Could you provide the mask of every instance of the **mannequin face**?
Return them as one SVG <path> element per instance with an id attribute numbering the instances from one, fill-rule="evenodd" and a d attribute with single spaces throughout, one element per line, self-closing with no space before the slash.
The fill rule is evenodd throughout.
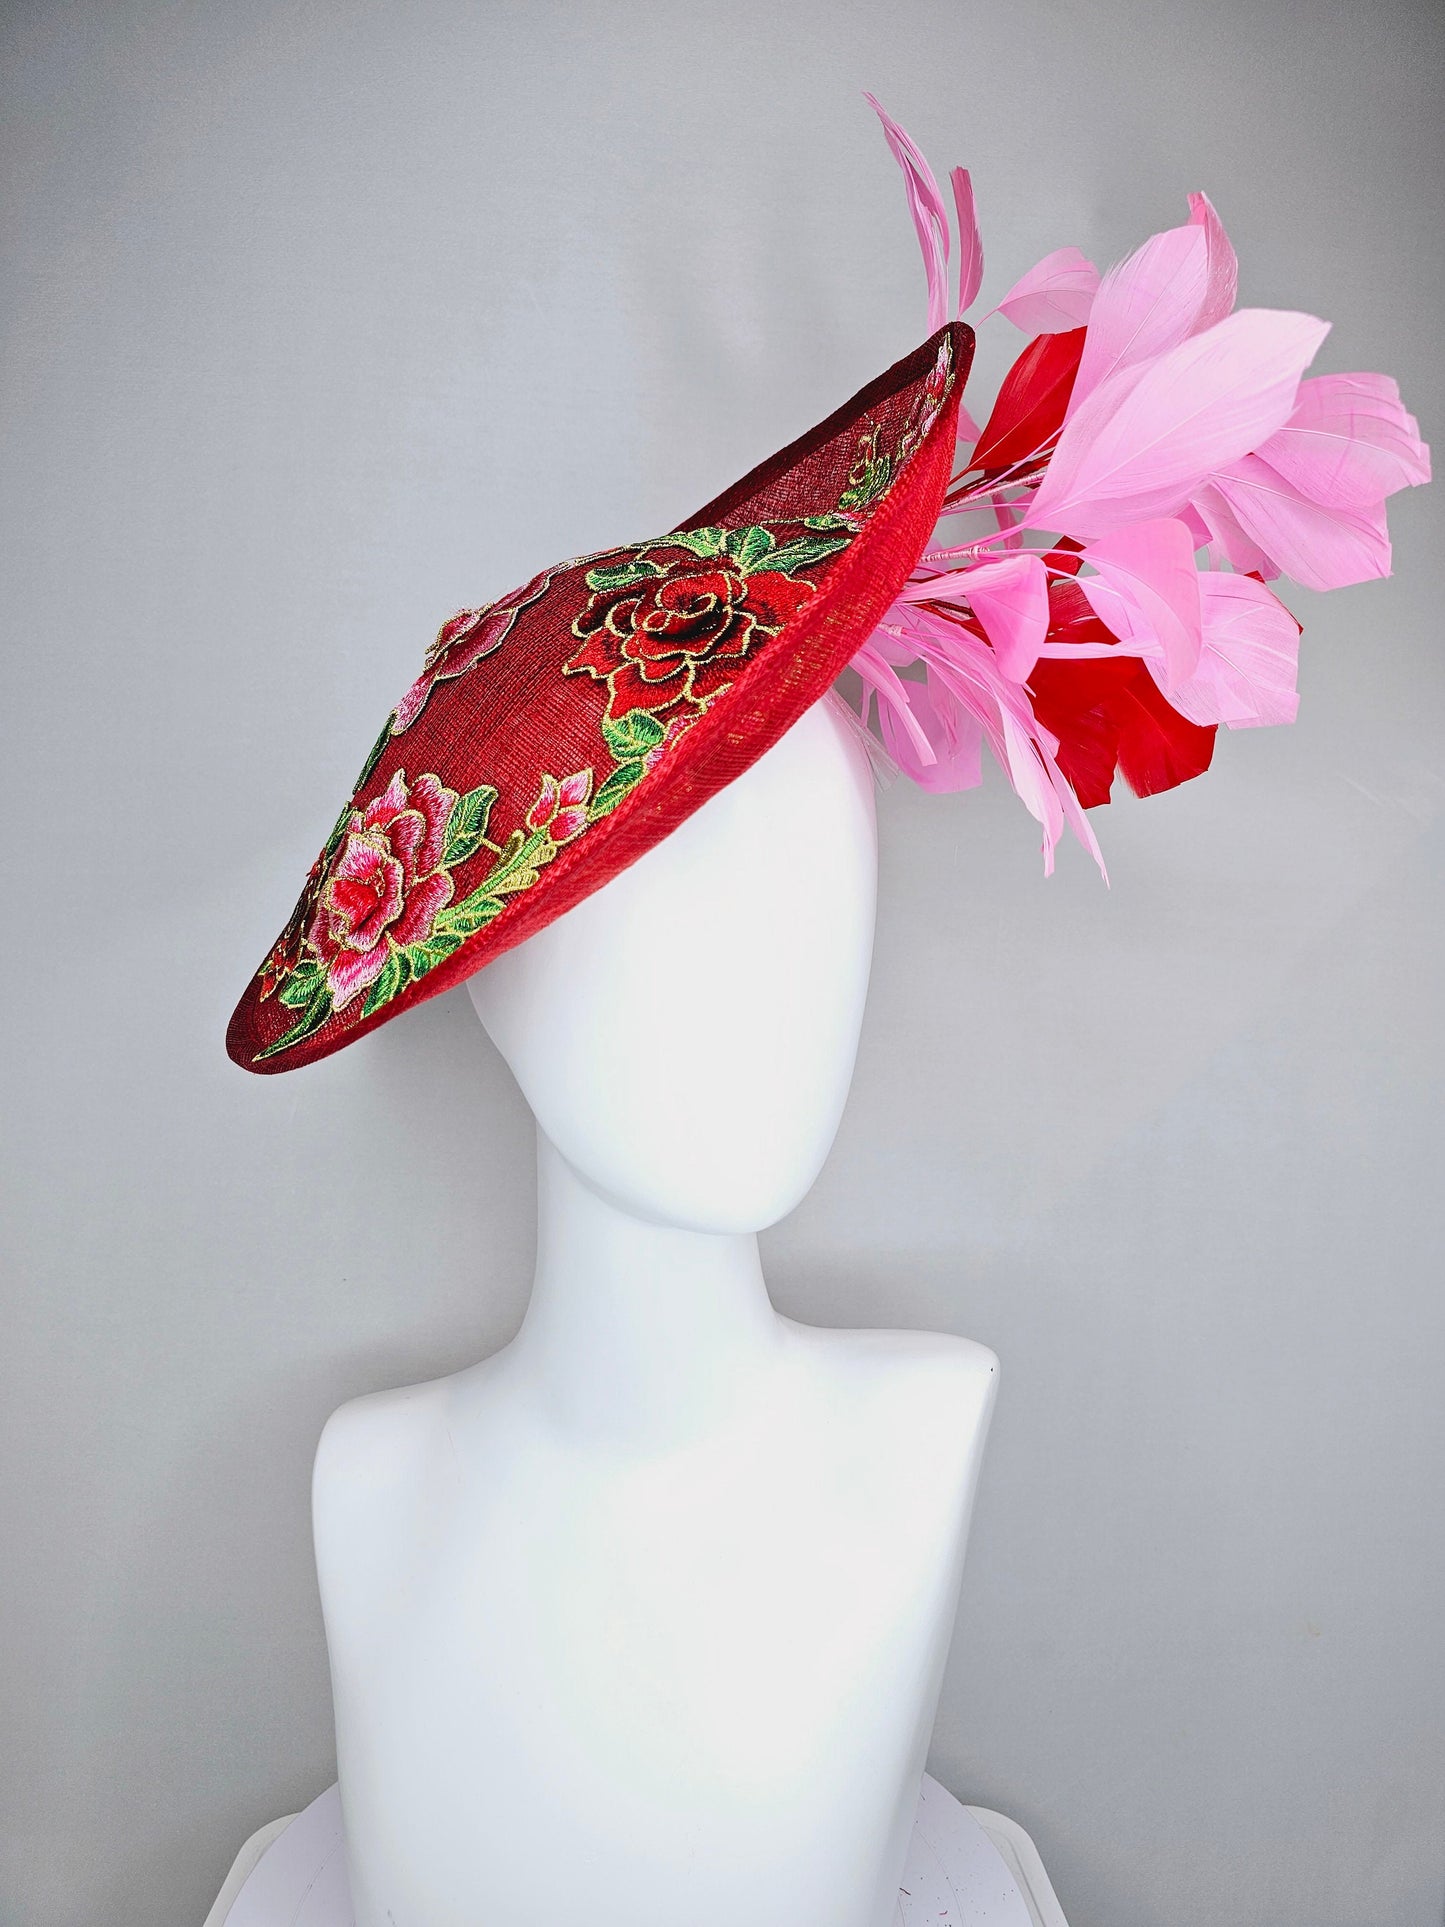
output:
<path id="1" fill-rule="evenodd" d="M 871 958 L 876 886 L 876 837 L 872 777 L 865 752 L 845 720 L 826 702 L 813 707 L 773 749 L 645 856 L 579 905 L 468 980 L 468 991 L 482 1022 L 511 1068 L 546 1137 L 593 1187 L 624 1209 L 652 1221 L 715 1233 L 758 1230 L 794 1209 L 820 1170 L 840 1121 L 853 1068 Z"/>

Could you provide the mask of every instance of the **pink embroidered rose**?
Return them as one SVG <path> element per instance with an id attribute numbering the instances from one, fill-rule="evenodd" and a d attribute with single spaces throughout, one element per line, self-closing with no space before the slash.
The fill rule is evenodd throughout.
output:
<path id="1" fill-rule="evenodd" d="M 397 771 L 383 792 L 360 810 L 354 810 L 319 894 L 306 940 L 325 972 L 335 1010 L 343 1009 L 382 973 L 393 945 L 401 948 L 429 937 L 439 911 L 452 899 L 453 882 L 443 863 L 448 823 L 458 795 L 427 773 L 408 785 L 403 771 Z"/>
<path id="2" fill-rule="evenodd" d="M 589 821 L 587 806 L 591 793 L 594 772 L 589 768 L 560 780 L 548 774 L 543 775 L 539 796 L 526 814 L 526 825 L 533 832 L 547 830 L 555 844 L 565 843 L 581 833 Z"/>
<path id="3" fill-rule="evenodd" d="M 550 584 L 552 570 L 540 572 L 524 586 L 491 603 L 472 609 L 462 609 L 443 624 L 427 652 L 423 672 L 397 705 L 391 727 L 393 734 L 399 734 L 411 725 L 421 713 L 436 682 L 461 677 L 501 646 L 521 611 L 539 598 Z"/>

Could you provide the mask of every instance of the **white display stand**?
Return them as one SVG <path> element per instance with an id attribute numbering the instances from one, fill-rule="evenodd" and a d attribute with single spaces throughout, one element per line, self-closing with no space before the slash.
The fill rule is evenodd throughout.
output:
<path id="1" fill-rule="evenodd" d="M 964 1806 L 929 1776 L 924 1777 L 893 1927 L 1068 1927 L 1030 1837 L 1016 1823 L 986 1809 Z M 244 1845 L 203 1927 L 354 1927 L 338 1791 L 332 1786 L 299 1815 L 274 1821 Z"/>

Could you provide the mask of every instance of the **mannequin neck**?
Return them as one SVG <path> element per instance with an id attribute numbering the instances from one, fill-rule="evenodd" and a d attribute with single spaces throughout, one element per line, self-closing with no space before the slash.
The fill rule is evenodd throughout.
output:
<path id="1" fill-rule="evenodd" d="M 684 1440 L 726 1418 L 747 1396 L 776 1353 L 780 1325 L 767 1294 L 755 1234 L 713 1234 L 642 1220 L 593 1189 L 538 1130 L 538 1232 L 536 1270 L 529 1308 L 511 1348 L 513 1366 L 529 1377 L 551 1420 L 573 1431 L 634 1441 Z"/>

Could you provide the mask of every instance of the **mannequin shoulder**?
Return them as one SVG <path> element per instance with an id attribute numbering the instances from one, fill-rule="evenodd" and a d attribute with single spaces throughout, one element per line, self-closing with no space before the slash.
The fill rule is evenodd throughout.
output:
<path id="1" fill-rule="evenodd" d="M 319 1530 L 329 1522 L 343 1523 L 383 1509 L 406 1494 L 446 1442 L 442 1389 L 445 1380 L 375 1393 L 349 1401 L 329 1416 L 318 1443 L 313 1472 L 313 1513 Z"/>
<path id="2" fill-rule="evenodd" d="M 796 1326 L 847 1403 L 855 1410 L 869 1412 L 874 1422 L 917 1451 L 970 1454 L 977 1449 L 980 1434 L 991 1414 L 998 1382 L 999 1360 L 987 1346 L 952 1334 L 898 1330 L 833 1330 Z"/>
<path id="3" fill-rule="evenodd" d="M 864 1367 L 876 1379 L 881 1399 L 913 1414 L 918 1425 L 948 1435 L 978 1426 L 991 1411 L 998 1383 L 999 1359 L 986 1345 L 953 1334 L 907 1331 L 880 1331 L 860 1334 Z"/>

